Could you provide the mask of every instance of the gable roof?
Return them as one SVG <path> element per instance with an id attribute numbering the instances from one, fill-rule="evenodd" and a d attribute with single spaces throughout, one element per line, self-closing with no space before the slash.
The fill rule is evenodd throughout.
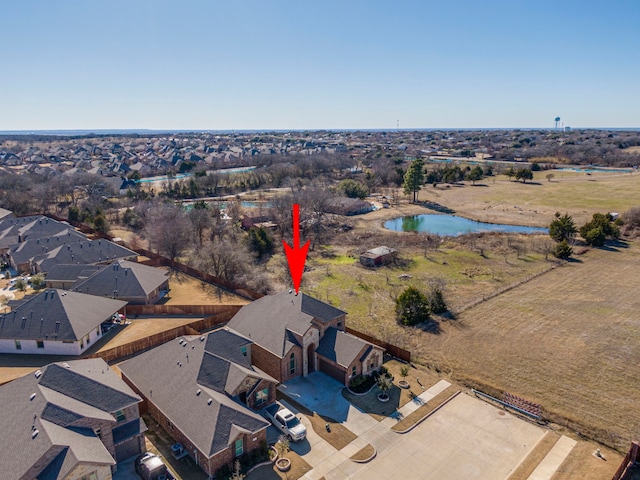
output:
<path id="1" fill-rule="evenodd" d="M 71 229 L 67 226 L 58 226 L 61 230 L 45 237 L 30 238 L 20 243 L 10 246 L 9 253 L 14 263 L 18 265 L 25 263 L 38 256 L 43 255 L 54 249 L 64 245 L 75 243 L 87 239 L 84 235 Z"/>
<path id="2" fill-rule="evenodd" d="M 293 345 L 298 344 L 293 333 L 302 336 L 310 327 L 314 319 L 321 322 L 326 323 L 346 314 L 345 312 L 305 294 L 296 295 L 285 291 L 275 295 L 265 296 L 242 307 L 234 317 L 229 321 L 228 326 L 249 338 L 258 345 L 278 356 L 282 359 Z"/>
<path id="3" fill-rule="evenodd" d="M 124 258 L 133 258 L 137 257 L 137 253 L 119 245 L 104 239 L 88 240 L 61 246 L 49 251 L 48 253 L 35 257 L 35 261 L 39 266 L 41 271 L 47 272 L 56 265 L 61 264 L 95 264 L 111 262 L 117 259 Z"/>
<path id="4" fill-rule="evenodd" d="M 52 267 L 47 274 L 46 279 L 47 282 L 54 282 L 84 280 L 96 272 L 105 267 L 98 265 L 59 264 Z"/>
<path id="5" fill-rule="evenodd" d="M 17 339 L 28 339 L 70 341 L 77 341 L 90 332 L 126 305 L 126 302 L 118 300 L 56 289 L 48 289 L 43 292 L 32 296 L 8 313 L 0 315 L 0 338 Z"/>
<path id="6" fill-rule="evenodd" d="M 329 327 L 325 332 L 319 342 L 316 353 L 335 362 L 344 367 L 348 367 L 355 359 L 362 360 L 376 346 L 360 338 L 332 327 Z"/>
<path id="7" fill-rule="evenodd" d="M 85 280 L 78 282 L 71 290 L 94 295 L 102 295 L 117 291 L 119 297 L 128 298 L 145 298 L 165 283 L 168 279 L 169 271 L 162 269 L 148 266 L 133 262 L 122 260 L 118 260 L 99 270 Z"/>
<path id="8" fill-rule="evenodd" d="M 250 341 L 223 327 L 204 336 L 180 337 L 137 356 L 120 365 L 121 372 L 201 451 L 211 456 L 231 445 L 239 431 L 257 432 L 266 428 L 269 424 L 264 419 L 231 396 L 239 385 L 248 377 L 257 382 L 262 379 L 276 383 L 275 379 L 244 362 L 246 366 L 227 360 L 238 356 L 232 351 Z"/>
<path id="9" fill-rule="evenodd" d="M 116 463 L 100 440 L 90 429 L 78 427 L 84 418 L 91 418 L 116 423 L 113 413 L 141 400 L 108 366 L 102 359 L 90 359 L 51 364 L 42 368 L 40 375 L 30 374 L 0 386 L 0 431 L 12 433 L 8 435 L 0 435 L 0 462 L 3 479 L 14 480 L 25 478 L 52 479 L 63 479 L 80 463 L 111 465 Z M 78 394 L 80 384 L 85 392 Z M 93 405 L 85 404 L 83 400 L 89 400 Z M 102 398 L 90 398 L 93 394 Z M 64 375 L 60 376 L 60 370 L 64 371 Z"/>

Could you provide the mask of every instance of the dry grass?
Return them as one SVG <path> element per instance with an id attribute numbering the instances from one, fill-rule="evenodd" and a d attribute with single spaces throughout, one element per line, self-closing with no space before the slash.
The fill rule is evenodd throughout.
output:
<path id="1" fill-rule="evenodd" d="M 554 432 L 547 431 L 545 434 L 525 458 L 508 477 L 506 480 L 528 480 L 529 477 L 538 465 L 545 457 L 561 437 L 562 436 Z"/>
<path id="2" fill-rule="evenodd" d="M 352 460 L 358 462 L 364 462 L 370 459 L 376 452 L 375 448 L 372 445 L 368 444 L 349 458 Z"/>
<path id="3" fill-rule="evenodd" d="M 199 280 L 179 271 L 172 270 L 169 279 L 169 284 L 170 290 L 167 299 L 166 304 L 171 305 L 215 305 L 224 304 L 243 305 L 249 303 L 247 299 L 222 288 Z"/>
<path id="4" fill-rule="evenodd" d="M 432 412 L 448 400 L 451 396 L 460 391 L 460 388 L 455 385 L 451 385 L 424 404 L 422 405 L 416 410 L 405 417 L 392 427 L 392 429 L 399 432 L 403 432 L 409 429 L 421 421 L 426 416 Z"/>
<path id="5" fill-rule="evenodd" d="M 117 334 L 101 347 L 99 351 L 107 350 L 117 346 L 124 345 L 149 336 L 172 329 L 179 326 L 189 324 L 195 322 L 202 317 L 188 317 L 184 318 L 168 317 L 161 317 L 159 318 L 148 318 L 128 319 L 132 323 L 124 327 L 115 327 L 120 329 Z"/>
<path id="6" fill-rule="evenodd" d="M 640 381 L 636 366 L 640 364 L 640 322 L 638 318 L 640 303 L 637 287 L 637 273 L 640 267 L 640 245 L 632 245 L 618 251 L 593 250 L 583 259 L 585 263 L 570 263 L 530 282 L 466 311 L 454 322 L 446 324 L 441 335 L 419 335 L 424 360 L 449 372 L 454 379 L 495 394 L 508 391 L 542 404 L 546 417 L 610 446 L 626 449 L 631 440 L 640 437 L 640 418 L 637 414 L 637 406 L 640 402 Z"/>
<path id="7" fill-rule="evenodd" d="M 578 442 L 565 460 L 551 478 L 551 480 L 572 480 L 576 479 L 585 480 L 607 480 L 612 478 L 622 461 L 622 457 L 618 454 L 599 445 L 589 442 Z M 603 456 L 606 460 L 595 457 L 593 454 L 597 448 L 600 448 Z"/>
<path id="8" fill-rule="evenodd" d="M 339 451 L 357 438 L 355 434 L 349 430 L 340 423 L 329 417 L 323 417 L 311 411 L 288 396 L 277 390 L 277 400 L 284 400 L 295 408 L 309 419 L 315 432 L 322 438 Z M 325 425 L 329 424 L 331 432 L 327 432 Z"/>
<path id="9" fill-rule="evenodd" d="M 573 216 L 577 223 L 581 224 L 588 220 L 595 212 L 623 212 L 638 204 L 638 190 L 640 186 L 640 174 L 594 172 L 589 175 L 579 172 L 550 170 L 534 172 L 534 181 L 526 184 L 520 182 L 510 181 L 504 176 L 491 177 L 481 181 L 486 186 L 442 187 L 425 187 L 420 194 L 420 200 L 437 202 L 454 210 L 459 214 L 468 218 L 494 223 L 520 224 L 538 226 L 547 226 L 553 218 L 553 214 L 557 211 L 567 212 Z M 550 183 L 546 177 L 550 172 L 555 176 Z"/>

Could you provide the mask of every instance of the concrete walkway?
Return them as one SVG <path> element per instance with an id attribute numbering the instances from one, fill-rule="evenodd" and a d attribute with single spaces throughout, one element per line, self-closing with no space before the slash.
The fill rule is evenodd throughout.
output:
<path id="1" fill-rule="evenodd" d="M 569 437 L 562 436 L 539 464 L 528 478 L 528 480 L 550 480 L 551 478 L 571 451 L 577 442 Z"/>

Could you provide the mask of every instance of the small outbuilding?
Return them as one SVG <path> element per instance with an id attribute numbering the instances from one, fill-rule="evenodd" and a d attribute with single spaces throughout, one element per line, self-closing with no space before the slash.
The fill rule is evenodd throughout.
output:
<path id="1" fill-rule="evenodd" d="M 386 246 L 381 246 L 376 248 L 369 250 L 364 253 L 360 255 L 360 263 L 367 267 L 375 267 L 385 265 L 391 263 L 395 258 L 397 251 L 393 249 Z"/>

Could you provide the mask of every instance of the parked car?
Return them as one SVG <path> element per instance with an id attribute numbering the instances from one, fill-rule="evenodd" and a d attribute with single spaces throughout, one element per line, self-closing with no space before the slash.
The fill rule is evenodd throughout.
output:
<path id="1" fill-rule="evenodd" d="M 138 457 L 135 462 L 135 471 L 145 480 L 175 480 L 175 477 L 170 472 L 160 457 L 153 453 L 149 452 L 146 452 Z"/>
<path id="2" fill-rule="evenodd" d="M 272 423 L 277 428 L 291 441 L 300 441 L 306 438 L 306 428 L 302 423 L 298 417 L 293 414 L 290 410 L 277 404 L 273 404 L 264 410 L 267 417 Z"/>

